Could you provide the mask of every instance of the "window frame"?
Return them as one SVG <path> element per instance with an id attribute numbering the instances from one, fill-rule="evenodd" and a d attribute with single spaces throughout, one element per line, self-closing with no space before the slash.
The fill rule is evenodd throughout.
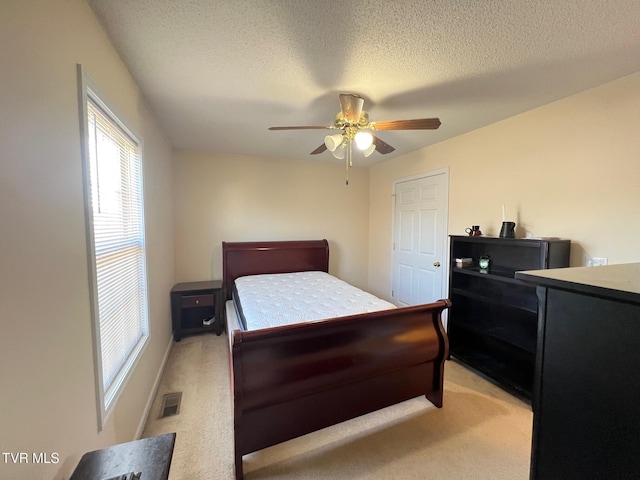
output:
<path id="1" fill-rule="evenodd" d="M 149 328 L 149 301 L 145 214 L 143 146 L 143 141 L 125 122 L 110 104 L 106 96 L 79 64 L 77 68 L 79 88 L 81 150 L 84 192 L 84 199 L 91 317 L 93 342 L 97 416 L 98 420 L 98 432 L 103 429 L 119 398 L 148 344 L 150 335 Z M 140 209 L 142 228 L 142 259 L 143 281 L 142 294 L 144 303 L 141 326 L 141 336 L 106 389 L 103 380 L 103 358 L 100 321 L 98 303 L 98 293 L 95 239 L 93 209 L 92 203 L 88 111 L 89 100 L 99 108 L 112 124 L 123 133 L 137 146 L 139 154 L 141 211 Z"/>

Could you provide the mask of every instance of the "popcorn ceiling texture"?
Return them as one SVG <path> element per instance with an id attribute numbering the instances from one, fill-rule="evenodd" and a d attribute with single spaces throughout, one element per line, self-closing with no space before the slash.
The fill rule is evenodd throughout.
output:
<path id="1" fill-rule="evenodd" d="M 640 70 L 640 3 L 636 0 L 566 0 L 558 3 L 545 0 L 357 0 L 345 1 L 287 0 L 197 0 L 178 2 L 171 0 L 88 0 L 111 38 L 175 147 L 195 150 L 309 159 L 309 153 L 323 142 L 324 131 L 269 132 L 269 125 L 330 125 L 339 109 L 338 92 L 360 93 L 372 120 L 439 117 L 443 124 L 438 131 L 385 132 L 379 136 L 398 150 L 388 156 L 376 154 L 359 162 L 375 162 L 427 146 Z"/>

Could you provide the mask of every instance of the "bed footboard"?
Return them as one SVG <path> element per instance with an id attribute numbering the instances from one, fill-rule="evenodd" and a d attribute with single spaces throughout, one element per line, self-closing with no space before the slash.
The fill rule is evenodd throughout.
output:
<path id="1" fill-rule="evenodd" d="M 439 408 L 442 404 L 444 362 L 448 356 L 448 339 L 441 321 L 441 312 L 450 306 L 449 300 L 441 300 L 432 304 L 401 308 L 322 321 L 251 331 L 243 331 L 231 323 L 228 328 L 233 395 L 236 479 L 243 479 L 242 456 L 267 447 L 373 411 L 422 395 Z"/>

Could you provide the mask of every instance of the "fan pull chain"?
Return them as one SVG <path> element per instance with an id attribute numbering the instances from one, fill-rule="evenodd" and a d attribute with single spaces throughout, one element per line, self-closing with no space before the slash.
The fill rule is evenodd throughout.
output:
<path id="1" fill-rule="evenodd" d="M 345 166 L 346 172 L 345 171 L 346 179 L 346 184 L 348 187 L 349 183 L 349 169 L 352 165 L 352 143 L 351 139 L 348 139 L 347 142 L 345 162 Z"/>
<path id="2" fill-rule="evenodd" d="M 349 183 L 348 175 L 349 171 L 349 167 L 348 160 L 345 160 L 346 169 L 345 173 L 346 179 L 346 184 L 348 187 Z"/>

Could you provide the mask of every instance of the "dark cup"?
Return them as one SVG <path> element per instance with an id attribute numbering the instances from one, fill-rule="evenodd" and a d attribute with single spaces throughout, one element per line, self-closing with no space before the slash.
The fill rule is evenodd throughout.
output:
<path id="1" fill-rule="evenodd" d="M 470 228 L 466 228 L 465 231 L 470 236 L 481 236 L 482 234 L 478 225 L 474 225 Z"/>
<path id="2" fill-rule="evenodd" d="M 502 222 L 502 225 L 501 230 L 499 236 L 501 238 L 515 238 L 515 226 L 516 226 L 515 222 L 505 221 L 506 222 Z"/>

